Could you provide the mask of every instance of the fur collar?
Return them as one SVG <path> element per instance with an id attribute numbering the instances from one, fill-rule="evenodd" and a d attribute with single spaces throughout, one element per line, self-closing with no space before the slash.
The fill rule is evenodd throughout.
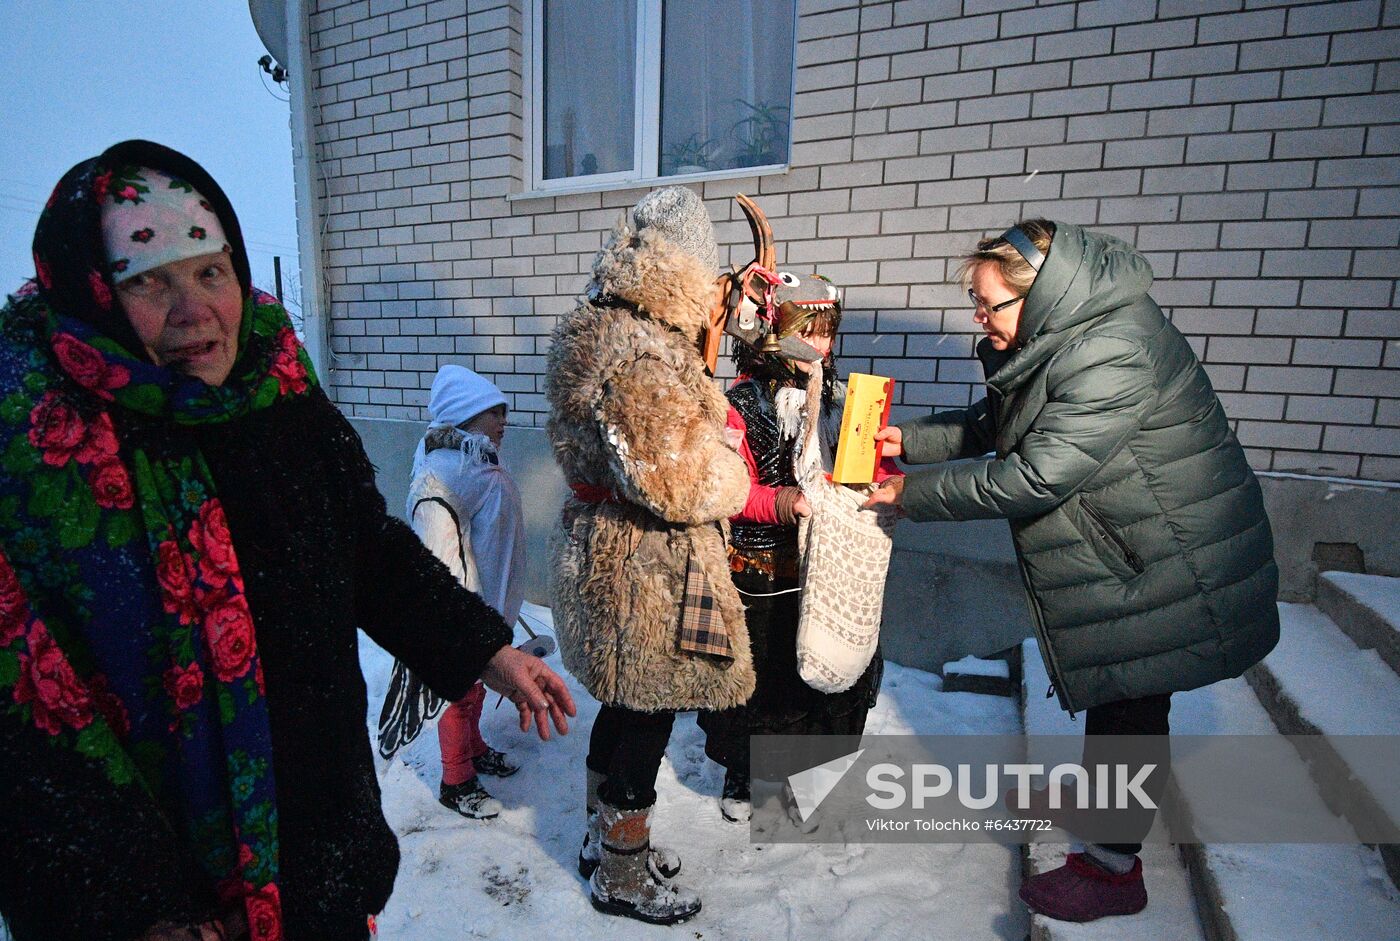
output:
<path id="1" fill-rule="evenodd" d="M 455 427 L 430 427 L 424 438 L 426 453 L 445 448 L 457 451 L 480 462 L 493 463 L 498 462 L 496 445 L 484 434 Z"/>
<path id="2" fill-rule="evenodd" d="M 707 322 L 718 273 L 706 269 L 704 264 L 652 230 L 637 234 L 624 218 L 615 226 L 608 241 L 595 258 L 590 286 L 601 294 L 611 294 L 634 305 L 651 318 L 674 328 L 690 338 L 698 338 L 701 327 Z"/>
<path id="3" fill-rule="evenodd" d="M 417 480 L 424 471 L 428 454 L 442 450 L 455 451 L 459 456 L 455 466 L 455 474 L 463 474 L 469 465 L 499 465 L 499 458 L 496 446 L 488 437 L 477 432 L 467 432 L 455 427 L 435 427 L 429 429 L 416 446 L 410 473 L 410 482 Z"/>

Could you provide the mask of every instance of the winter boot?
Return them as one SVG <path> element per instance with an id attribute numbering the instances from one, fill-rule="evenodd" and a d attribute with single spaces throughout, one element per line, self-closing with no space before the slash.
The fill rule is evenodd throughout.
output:
<path id="1" fill-rule="evenodd" d="M 480 782 L 478 777 L 474 776 L 464 782 L 456 785 L 440 784 L 439 803 L 470 819 L 489 819 L 497 817 L 503 808 L 500 802 L 491 796 Z"/>
<path id="2" fill-rule="evenodd" d="M 586 800 L 587 828 L 578 861 L 578 872 L 585 878 L 591 877 L 601 858 L 601 822 L 598 816 L 598 790 L 605 778 L 602 773 L 586 768 Z M 681 871 L 681 860 L 675 852 L 665 848 L 652 846 L 648 858 L 648 866 L 659 881 L 675 877 Z"/>
<path id="3" fill-rule="evenodd" d="M 1022 884 L 1018 893 L 1023 902 L 1034 911 L 1058 920 L 1077 922 L 1088 922 L 1105 916 L 1134 914 L 1146 907 L 1147 901 L 1140 859 L 1134 859 L 1131 870 L 1121 874 L 1111 872 L 1084 853 L 1071 853 L 1066 857 L 1065 866 L 1028 878 Z"/>
<path id="4" fill-rule="evenodd" d="M 510 761 L 505 753 L 492 748 L 488 745 L 485 752 L 473 759 L 473 764 L 478 774 L 502 778 L 511 776 L 519 770 L 520 766 Z"/>
<path id="5" fill-rule="evenodd" d="M 600 912 L 628 917 L 654 924 L 669 925 L 684 921 L 700 911 L 701 901 L 695 892 L 656 877 L 648 863 L 651 807 L 627 811 L 601 802 L 597 815 L 601 823 L 601 859 L 589 882 L 592 906 Z"/>
<path id="6" fill-rule="evenodd" d="M 721 813 L 725 820 L 735 823 L 747 823 L 752 816 L 750 776 L 741 769 L 726 769 L 720 805 Z"/>

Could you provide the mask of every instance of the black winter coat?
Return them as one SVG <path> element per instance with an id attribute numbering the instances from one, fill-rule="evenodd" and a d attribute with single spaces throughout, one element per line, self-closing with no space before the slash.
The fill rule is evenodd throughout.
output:
<path id="1" fill-rule="evenodd" d="M 217 486 L 244 576 L 265 674 L 280 829 L 280 884 L 287 940 L 365 937 L 367 914 L 381 911 L 392 890 L 399 859 L 396 841 L 383 816 L 366 723 L 367 697 L 358 659 L 357 626 L 414 670 L 440 697 L 459 699 L 512 633 L 494 610 L 460 586 L 402 522 L 388 516 L 360 440 L 339 412 L 320 391 L 222 425 L 182 433 L 196 434 Z M 102 769 L 71 751 L 49 747 L 41 732 L 6 722 L 0 725 L 0 749 L 14 765 L 0 774 L 0 841 L 6 849 L 0 903 L 18 941 L 97 941 L 135 938 L 154 922 L 199 920 L 213 912 L 213 888 L 153 802 L 115 801 Z M 149 429 L 125 428 L 122 436 L 153 434 Z"/>
<path id="2" fill-rule="evenodd" d="M 902 425 L 906 461 L 927 464 L 996 451 L 993 461 L 951 464 L 909 475 L 902 502 L 915 521 L 1008 517 L 1041 649 L 1064 708 L 1072 711 L 1107 702 L 1190 689 L 1237 675 L 1264 656 L 1278 640 L 1278 572 L 1260 488 L 1204 371 L 1189 345 L 1147 294 L 1153 275 L 1146 259 L 1117 238 L 1059 224 L 1042 268 L 1025 299 L 1014 353 L 995 354 L 984 339 L 977 350 L 988 370 L 988 397 L 966 410 L 943 412 Z"/>

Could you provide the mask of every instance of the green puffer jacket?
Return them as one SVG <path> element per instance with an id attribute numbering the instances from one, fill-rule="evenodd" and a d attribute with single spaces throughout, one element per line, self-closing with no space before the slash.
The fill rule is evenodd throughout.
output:
<path id="1" fill-rule="evenodd" d="M 1072 712 L 1107 702 L 1190 689 L 1240 674 L 1274 647 L 1279 633 L 1272 535 L 1257 481 L 1193 350 L 1147 294 L 1153 276 L 1146 258 L 1116 238 L 1060 223 L 1043 266 L 1024 304 L 1014 353 L 997 353 L 985 338 L 977 347 L 988 376 L 988 397 L 966 410 L 943 412 L 900 425 L 906 462 L 920 465 L 996 452 L 992 460 L 947 464 L 913 473 L 906 480 L 903 505 L 915 521 L 1008 518 L 1032 611 L 1038 642 L 1062 706 Z"/>

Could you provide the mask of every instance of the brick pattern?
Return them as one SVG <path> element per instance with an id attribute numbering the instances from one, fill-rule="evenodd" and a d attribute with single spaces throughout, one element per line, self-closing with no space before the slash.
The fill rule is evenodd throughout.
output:
<path id="1" fill-rule="evenodd" d="M 1296 3 L 1276 0 L 1091 0 L 1037 5 L 1027 0 L 799 0 L 797 83 L 790 173 L 702 184 L 721 242 L 744 256 L 749 234 L 730 196 L 756 192 L 780 240 L 780 256 L 793 270 L 816 267 L 847 287 L 848 310 L 840 346 L 843 368 L 891 375 L 899 380 L 896 417 L 968 403 L 981 394 L 969 310 L 953 276 L 959 252 L 1022 217 L 1042 215 L 1112 232 L 1144 250 L 1158 275 L 1153 294 L 1201 355 L 1256 468 L 1400 480 L 1400 0 Z M 351 414 L 419 419 L 433 372 L 443 362 L 462 362 L 492 377 L 512 398 L 514 422 L 543 424 L 542 376 L 549 329 L 581 289 L 605 232 L 641 190 L 506 200 L 524 187 L 523 0 L 318 0 L 311 22 L 332 310 L 333 395 Z"/>

